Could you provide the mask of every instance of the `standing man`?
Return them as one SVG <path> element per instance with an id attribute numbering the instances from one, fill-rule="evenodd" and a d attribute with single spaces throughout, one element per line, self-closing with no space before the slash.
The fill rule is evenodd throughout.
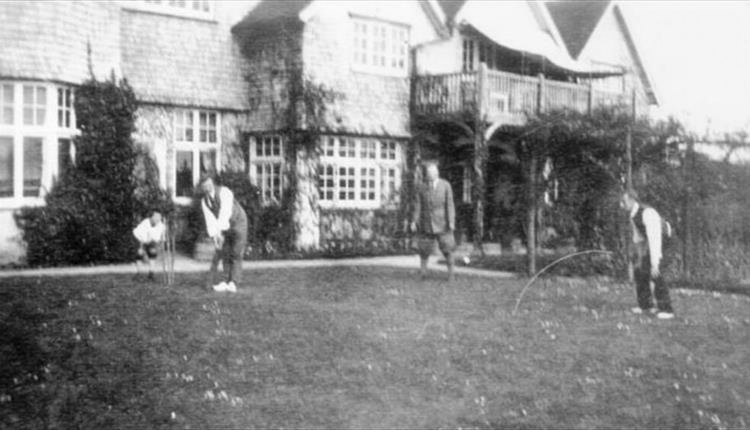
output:
<path id="1" fill-rule="evenodd" d="M 662 258 L 662 244 L 663 220 L 659 213 L 653 208 L 639 203 L 637 193 L 633 190 L 627 190 L 623 195 L 621 201 L 621 207 L 629 212 L 637 258 L 634 273 L 638 306 L 632 309 L 633 313 L 640 314 L 647 312 L 655 313 L 659 319 L 673 319 L 674 315 L 669 293 L 660 271 L 660 266 Z M 652 297 L 657 302 L 655 307 L 653 303 Z M 652 295 L 651 284 L 655 287 Z"/>
<path id="2" fill-rule="evenodd" d="M 455 226 L 455 209 L 452 188 L 448 182 L 439 178 L 438 167 L 435 162 L 427 162 L 425 166 L 426 182 L 418 189 L 411 229 L 419 233 L 419 247 L 421 276 L 426 277 L 429 256 L 434 250 L 435 241 L 437 241 L 440 249 L 446 259 L 448 270 L 449 280 L 453 280 L 453 273 L 454 263 L 452 254 L 456 247 L 454 234 Z"/>
<path id="3" fill-rule="evenodd" d="M 226 187 L 215 185 L 214 179 L 210 176 L 201 180 L 201 190 L 204 196 L 201 203 L 208 235 L 213 241 L 217 252 L 221 251 L 226 280 L 212 287 L 214 291 L 223 291 L 236 292 L 236 283 L 240 282 L 241 278 L 243 254 L 246 247 L 248 224 L 245 211 L 235 199 L 231 190 Z M 212 264 L 210 278 L 215 280 L 215 272 L 218 264 Z"/>

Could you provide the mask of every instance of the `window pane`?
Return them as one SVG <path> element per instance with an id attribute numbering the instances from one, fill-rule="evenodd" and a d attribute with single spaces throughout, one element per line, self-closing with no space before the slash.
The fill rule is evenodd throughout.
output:
<path id="1" fill-rule="evenodd" d="M 176 196 L 185 197 L 192 197 L 193 179 L 193 155 L 191 151 L 176 151 Z"/>
<path id="2" fill-rule="evenodd" d="M 46 104 L 46 88 L 42 87 L 37 87 L 37 94 L 36 104 L 38 105 L 42 105 L 42 106 Z"/>
<path id="3" fill-rule="evenodd" d="M 35 109 L 31 108 L 24 107 L 23 111 L 24 125 L 33 125 L 34 123 L 34 110 Z"/>
<path id="4" fill-rule="evenodd" d="M 14 192 L 13 177 L 13 139 L 10 137 L 0 136 L 0 197 L 12 197 Z"/>
<path id="5" fill-rule="evenodd" d="M 71 141 L 68 139 L 58 139 L 58 178 L 61 178 L 68 171 L 72 164 L 71 149 Z"/>
<path id="6" fill-rule="evenodd" d="M 38 197 L 41 189 L 42 167 L 42 139 L 35 137 L 24 137 L 23 142 L 23 197 Z"/>
<path id="7" fill-rule="evenodd" d="M 13 86 L 6 84 L 1 86 L 0 87 L 0 124 L 13 124 L 14 119 L 13 104 Z"/>
<path id="8" fill-rule="evenodd" d="M 213 174 L 216 172 L 216 151 L 213 150 L 209 151 L 202 151 L 200 154 L 200 175 Z"/>
<path id="9" fill-rule="evenodd" d="M 6 84 L 2 86 L 2 101 L 4 104 L 8 104 L 12 105 L 14 101 L 13 85 L 9 84 Z"/>
<path id="10" fill-rule="evenodd" d="M 32 105 L 34 102 L 34 88 L 31 86 L 24 86 L 23 89 L 23 104 L 28 105 Z"/>

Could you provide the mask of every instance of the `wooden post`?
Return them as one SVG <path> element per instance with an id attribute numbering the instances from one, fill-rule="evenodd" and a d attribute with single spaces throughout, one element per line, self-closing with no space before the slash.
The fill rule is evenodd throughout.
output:
<path id="1" fill-rule="evenodd" d="M 474 155 L 473 159 L 474 193 L 474 220 L 475 228 L 473 241 L 474 243 L 474 248 L 484 255 L 484 250 L 482 245 L 484 234 L 484 218 L 486 195 L 486 180 L 485 175 L 487 160 L 487 150 L 485 136 L 484 112 L 487 75 L 487 68 L 485 63 L 480 63 L 476 86 L 474 116 Z"/>
<path id="2" fill-rule="evenodd" d="M 528 188 L 527 192 L 528 196 L 527 219 L 527 246 L 528 272 L 529 276 L 533 276 L 536 272 L 536 225 L 537 203 L 537 157 L 533 148 L 529 148 L 530 153 L 528 179 Z"/>
<path id="3" fill-rule="evenodd" d="M 539 168 L 539 163 L 537 149 L 529 146 L 526 150 L 528 155 L 527 202 L 527 266 L 529 276 L 533 276 L 536 272 L 536 253 L 537 236 L 536 227 L 537 223 L 538 185 L 537 177 Z M 538 83 L 537 104 L 536 108 L 537 114 L 544 113 L 546 106 L 546 98 L 545 77 L 541 72 L 538 76 Z"/>
<path id="4" fill-rule="evenodd" d="M 540 73 L 538 76 L 538 85 L 536 114 L 542 113 L 545 109 L 544 103 L 546 101 L 545 79 L 544 75 Z"/>
<path id="5" fill-rule="evenodd" d="M 589 79 L 588 85 L 587 106 L 587 113 L 590 115 L 593 111 L 593 103 L 594 99 L 593 94 L 593 79 Z"/>
<path id="6" fill-rule="evenodd" d="M 632 166 L 633 162 L 632 157 L 632 130 L 636 115 L 635 101 L 636 97 L 635 89 L 633 89 L 631 99 L 632 116 L 630 122 L 627 127 L 626 134 L 626 162 L 627 166 L 626 175 L 627 190 L 631 190 L 633 187 L 632 172 Z M 632 252 L 627 252 L 627 274 L 629 283 L 634 281 L 634 268 L 632 258 Z M 626 238 L 629 250 L 633 246 L 632 229 L 630 228 L 626 228 L 627 233 Z"/>
<path id="7" fill-rule="evenodd" d="M 689 252 L 689 248 L 692 241 L 692 235 L 690 223 L 690 200 L 693 190 L 691 178 L 692 178 L 691 172 L 694 171 L 695 165 L 694 139 L 689 137 L 687 143 L 687 151 L 683 165 L 683 183 L 687 185 L 684 191 L 682 213 L 683 217 L 682 224 L 683 237 L 682 244 L 682 268 L 683 275 L 687 277 L 690 275 Z"/>

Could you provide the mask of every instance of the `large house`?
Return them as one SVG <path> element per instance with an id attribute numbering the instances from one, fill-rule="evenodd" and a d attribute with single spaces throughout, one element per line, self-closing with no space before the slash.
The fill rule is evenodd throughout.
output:
<path id="1" fill-rule="evenodd" d="M 125 77 L 138 97 L 136 142 L 149 148 L 160 167 L 161 183 L 177 204 L 188 206 L 201 173 L 223 169 L 244 170 L 259 189 L 264 204 L 277 204 L 284 198 L 290 199 L 294 211 L 295 247 L 310 250 L 341 240 L 384 241 L 399 228 L 421 158 L 440 158 L 461 202 L 475 206 L 469 191 L 474 177 L 472 146 L 493 143 L 493 133 L 500 125 L 522 123 L 526 115 L 557 107 L 587 111 L 598 105 L 619 102 L 636 103 L 640 113 L 657 100 L 620 8 L 610 1 L 573 1 L 553 2 L 450 0 L 355 1 L 299 0 L 226 1 L 188 0 L 109 1 L 0 2 L 0 174 L 0 262 L 16 261 L 24 253 L 12 212 L 22 206 L 43 204 L 43 196 L 73 155 L 72 138 L 78 133 L 72 104 L 76 86 L 89 78 Z M 447 133 L 431 140 L 424 124 L 459 124 L 465 135 Z"/>

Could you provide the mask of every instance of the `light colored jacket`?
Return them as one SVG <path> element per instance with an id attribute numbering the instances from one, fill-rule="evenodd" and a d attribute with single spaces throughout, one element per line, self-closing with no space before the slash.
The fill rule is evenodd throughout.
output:
<path id="1" fill-rule="evenodd" d="M 139 242 L 145 244 L 145 243 L 158 242 L 162 241 L 164 237 L 165 227 L 162 221 L 155 225 L 152 225 L 150 218 L 146 218 L 133 230 L 133 234 Z"/>
<path id="2" fill-rule="evenodd" d="M 201 204 L 206 226 L 208 236 L 212 238 L 219 236 L 223 232 L 229 230 L 233 225 L 247 222 L 246 214 L 234 197 L 233 193 L 229 188 L 222 186 L 217 186 L 215 194 L 212 198 L 214 207 L 209 207 L 209 196 L 203 198 Z"/>
<path id="3" fill-rule="evenodd" d="M 630 215 L 630 219 L 633 232 L 633 240 L 640 258 L 645 252 L 649 252 L 651 267 L 658 267 L 662 258 L 662 222 L 661 217 L 655 209 L 645 206 L 642 212 L 642 220 L 645 228 L 646 238 L 636 227 L 634 219 L 640 207 L 640 203 L 636 203 L 632 209 Z"/>

